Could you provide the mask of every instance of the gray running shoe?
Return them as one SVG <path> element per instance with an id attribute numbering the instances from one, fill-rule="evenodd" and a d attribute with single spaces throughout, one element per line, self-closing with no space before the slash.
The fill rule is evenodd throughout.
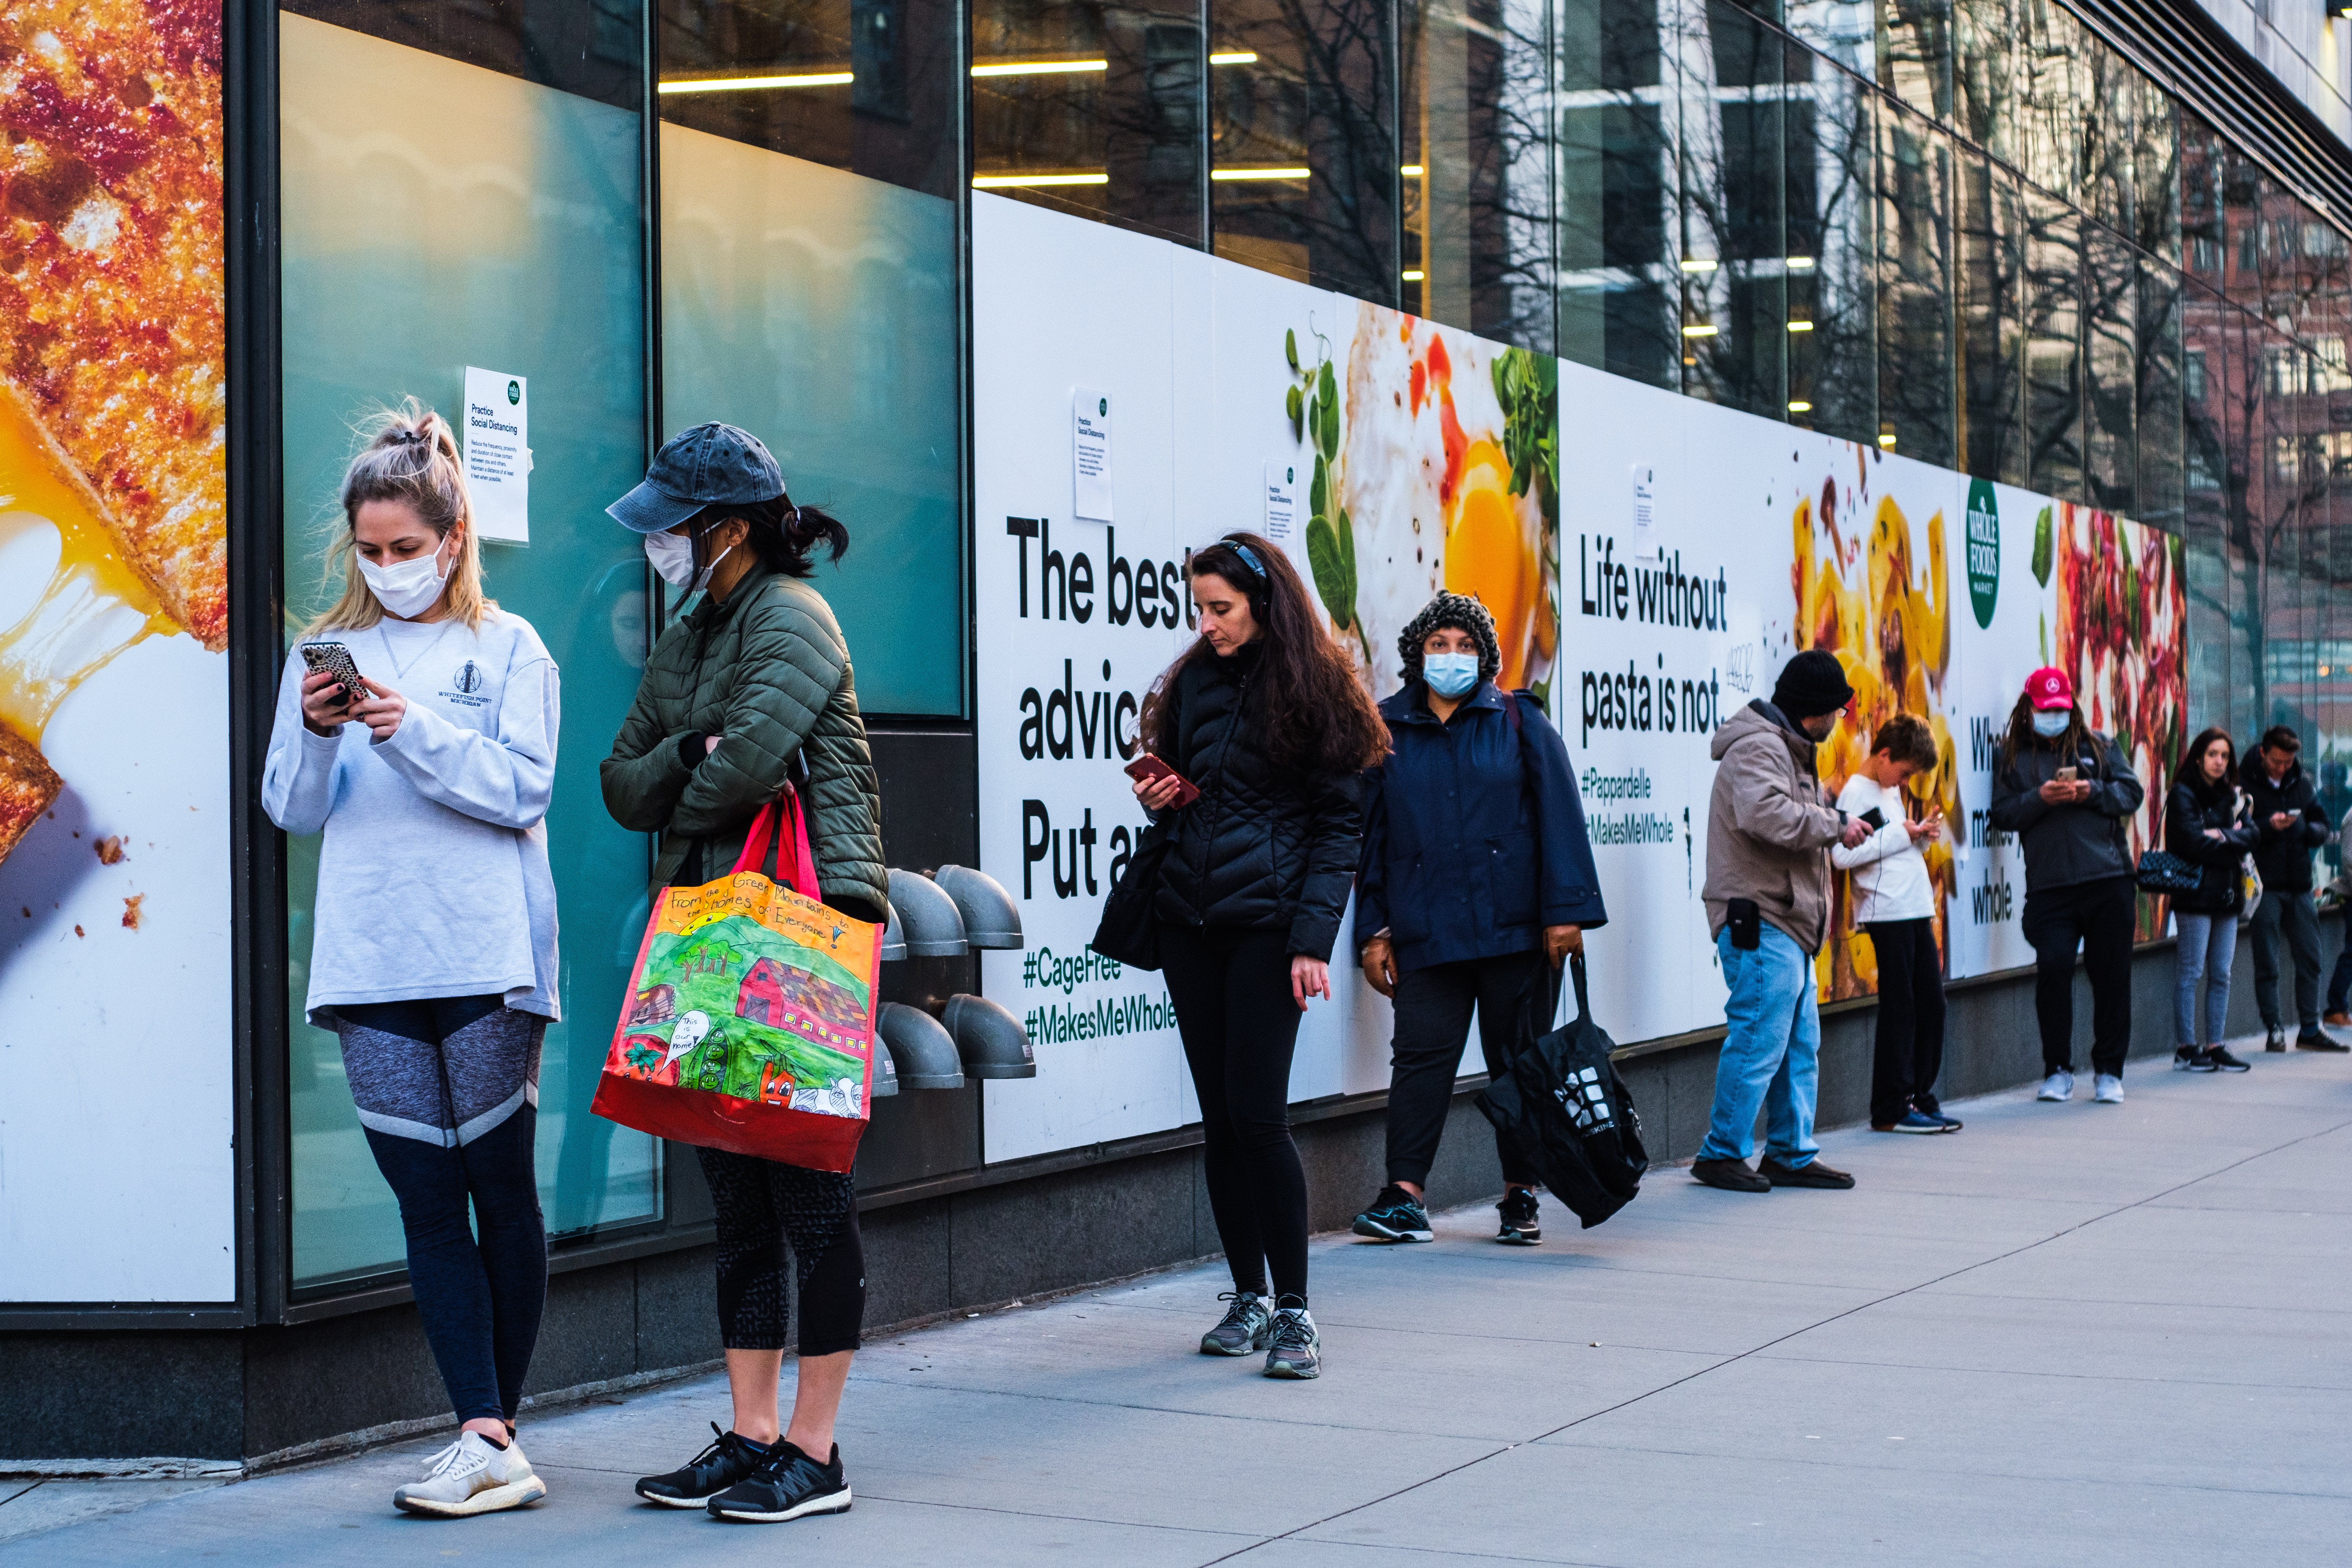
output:
<path id="1" fill-rule="evenodd" d="M 1201 1338 L 1201 1353 L 1237 1357 L 1251 1354 L 1266 1348 L 1273 1330 L 1273 1311 L 1265 1297 L 1253 1292 L 1240 1291 L 1219 1295 L 1218 1300 L 1233 1303 L 1219 1323 Z"/>
<path id="2" fill-rule="evenodd" d="M 404 1510 L 449 1517 L 466 1516 L 520 1507 L 545 1497 L 548 1489 L 532 1470 L 518 1444 L 510 1439 L 504 1450 L 495 1447 L 479 1434 L 469 1431 L 433 1457 L 424 1480 L 397 1488 L 394 1497 L 395 1506 Z"/>
<path id="3" fill-rule="evenodd" d="M 1271 1378 L 1304 1380 L 1319 1377 L 1319 1333 L 1308 1310 L 1302 1307 L 1279 1309 L 1275 1314 L 1271 1342 L 1267 1351 L 1265 1375 Z"/>

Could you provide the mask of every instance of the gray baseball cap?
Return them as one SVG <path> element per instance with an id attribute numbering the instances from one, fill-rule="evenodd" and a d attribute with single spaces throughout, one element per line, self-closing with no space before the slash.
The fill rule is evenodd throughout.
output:
<path id="1" fill-rule="evenodd" d="M 780 467 L 764 445 L 749 432 L 721 422 L 706 422 L 678 433 L 660 447 L 643 481 L 607 508 L 607 513 L 627 528 L 643 535 L 665 531 L 712 504 L 772 500 L 786 493 Z"/>

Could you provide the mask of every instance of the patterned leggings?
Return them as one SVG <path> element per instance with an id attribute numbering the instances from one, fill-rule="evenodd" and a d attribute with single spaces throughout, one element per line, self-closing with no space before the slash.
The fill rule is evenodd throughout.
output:
<path id="1" fill-rule="evenodd" d="M 784 1274 L 788 1242 L 802 1318 L 796 1350 L 801 1356 L 818 1356 L 858 1349 L 866 1292 L 853 1174 L 819 1172 L 699 1146 L 696 1151 L 714 1201 L 718 1241 L 717 1302 L 723 1347 L 730 1350 L 782 1350 L 788 1345 L 792 1303 Z"/>

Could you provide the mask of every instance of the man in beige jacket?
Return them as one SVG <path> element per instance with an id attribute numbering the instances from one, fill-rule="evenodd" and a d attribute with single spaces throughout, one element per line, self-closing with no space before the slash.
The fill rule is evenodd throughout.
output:
<path id="1" fill-rule="evenodd" d="M 1722 972 L 1730 990 L 1709 1131 L 1692 1169 L 1697 1181 L 1726 1190 L 1763 1193 L 1775 1186 L 1851 1188 L 1854 1179 L 1819 1162 L 1813 1133 L 1820 1035 L 1812 959 L 1828 935 L 1832 906 L 1831 844 L 1856 845 L 1870 830 L 1834 807 L 1817 776 L 1814 753 L 1853 694 L 1834 655 L 1817 649 L 1800 652 L 1782 668 L 1770 702 L 1751 701 L 1719 729 L 1709 748 L 1718 765 L 1710 802 L 1704 897 Z M 1748 1164 L 1759 1105 L 1767 1113 L 1767 1145 L 1760 1169 Z"/>

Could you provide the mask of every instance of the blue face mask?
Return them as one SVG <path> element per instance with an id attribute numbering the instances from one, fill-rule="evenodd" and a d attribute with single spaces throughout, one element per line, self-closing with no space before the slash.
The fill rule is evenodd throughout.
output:
<path id="1" fill-rule="evenodd" d="M 1464 653 L 1426 654 L 1423 666 L 1424 681 L 1432 691 L 1449 700 L 1461 698 L 1477 684 L 1479 661 L 1476 655 Z"/>
<path id="2" fill-rule="evenodd" d="M 2036 734 L 2045 739 L 2054 739 L 2063 734 L 2071 724 L 2073 716 L 2070 710 L 2035 710 L 2032 716 L 2032 724 Z"/>

